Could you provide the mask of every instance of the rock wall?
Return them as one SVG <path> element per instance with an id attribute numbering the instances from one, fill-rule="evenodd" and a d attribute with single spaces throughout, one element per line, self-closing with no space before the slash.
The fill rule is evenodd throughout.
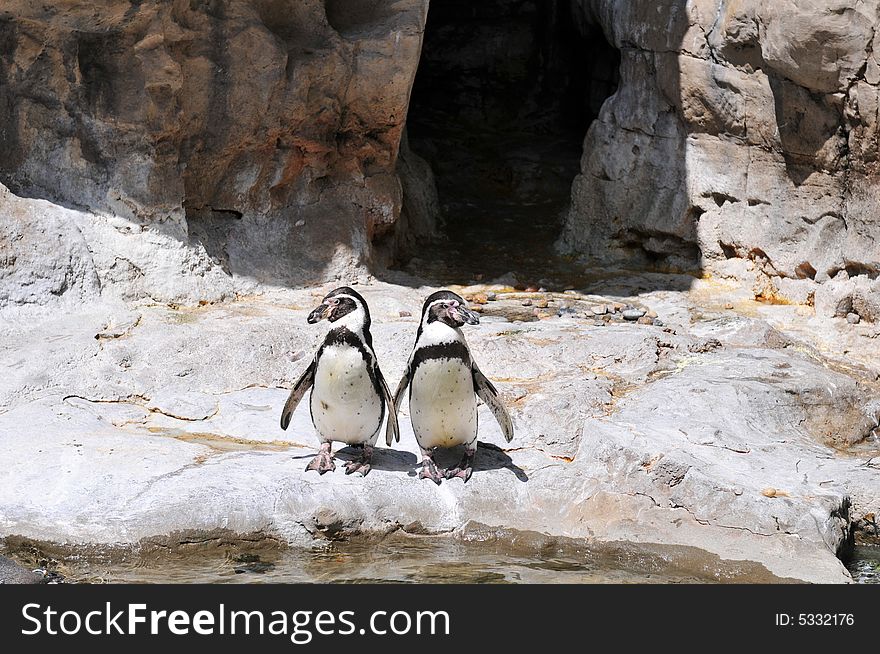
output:
<path id="1" fill-rule="evenodd" d="M 48 278 L 69 277 L 80 268 L 93 268 L 102 287 L 113 286 L 129 297 L 149 297 L 161 301 L 210 300 L 245 291 L 256 282 L 295 284 L 332 278 L 371 258 L 371 241 L 397 221 L 403 194 L 395 165 L 427 9 L 427 0 L 380 2 L 365 0 L 112 0 L 95 5 L 66 0 L 40 4 L 10 0 L 0 10 L 0 182 L 17 195 L 47 200 L 75 211 L 40 204 L 46 222 L 38 230 L 72 234 L 89 261 L 54 262 Z M 0 203 L 5 235 L 3 262 L 22 261 L 22 239 L 51 259 L 52 238 L 42 239 L 5 192 Z"/>
<path id="2" fill-rule="evenodd" d="M 856 0 L 787 0 L 770 3 L 753 0 L 670 0 L 656 1 L 576 0 L 578 20 L 586 28 L 599 24 L 611 43 L 621 51 L 621 85 L 586 135 L 581 173 L 573 184 L 571 208 L 560 244 L 564 250 L 602 260 L 663 267 L 696 268 L 722 274 L 744 271 L 743 259 L 758 277 L 756 293 L 809 302 L 814 294 L 828 294 L 815 281 L 864 276 L 859 284 L 872 286 L 880 268 L 880 220 L 876 208 L 880 196 L 877 129 L 880 37 L 875 30 L 880 2 Z M 859 297 L 858 289 L 851 287 L 845 293 Z"/>
<path id="3" fill-rule="evenodd" d="M 125 298 L 175 302 L 222 299 L 267 284 L 296 285 L 339 277 L 356 278 L 384 256 L 374 243 L 398 249 L 433 231 L 438 204 L 430 169 L 405 146 L 398 156 L 427 13 L 428 0 L 108 0 L 97 7 L 69 0 L 40 5 L 10 0 L 0 8 L 0 278 L 0 303 L 42 302 L 62 294 L 79 300 L 109 288 Z M 878 0 L 787 0 L 770 4 L 749 0 L 572 0 L 573 18 L 585 39 L 594 39 L 597 28 L 620 54 L 619 88 L 602 106 L 584 141 L 583 155 L 559 247 L 586 260 L 747 276 L 760 297 L 813 303 L 824 316 L 857 313 L 862 320 L 880 318 L 878 182 Z"/>

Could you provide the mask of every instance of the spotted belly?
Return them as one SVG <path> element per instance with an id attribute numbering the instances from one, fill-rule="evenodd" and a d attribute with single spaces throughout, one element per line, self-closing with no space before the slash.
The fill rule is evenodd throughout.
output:
<path id="1" fill-rule="evenodd" d="M 323 441 L 335 441 L 350 444 L 373 443 L 381 425 L 382 415 L 382 400 L 371 381 L 365 360 L 359 351 L 352 347 L 328 347 L 323 352 L 318 362 L 310 402 L 313 423 Z"/>
<path id="2" fill-rule="evenodd" d="M 477 404 L 470 368 L 459 359 L 430 359 L 421 363 L 416 370 L 411 381 L 410 414 L 415 435 L 420 447 L 427 449 L 438 447 L 448 448 L 456 445 L 473 443 L 477 436 Z"/>

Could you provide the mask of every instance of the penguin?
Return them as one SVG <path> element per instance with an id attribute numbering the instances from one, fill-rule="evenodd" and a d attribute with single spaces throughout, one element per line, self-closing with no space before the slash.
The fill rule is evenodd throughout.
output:
<path id="1" fill-rule="evenodd" d="M 464 324 L 479 325 L 479 317 L 467 308 L 466 302 L 458 295 L 447 289 L 430 294 L 425 300 L 414 346 L 403 376 L 395 392 L 393 406 L 399 408 L 405 390 L 409 387 L 410 416 L 415 436 L 422 453 L 422 468 L 418 477 L 430 479 L 439 485 L 444 477 L 448 479 L 459 477 L 466 483 L 471 476 L 476 449 L 478 427 L 477 396 L 489 407 L 500 426 L 508 443 L 512 440 L 514 432 L 512 420 L 499 398 L 497 390 L 481 371 L 472 357 L 461 328 Z M 464 457 L 455 468 L 439 471 L 431 454 L 438 447 L 449 448 L 458 445 L 465 445 Z M 385 438 L 390 438 L 390 426 Z"/>
<path id="2" fill-rule="evenodd" d="M 295 383 L 283 408 L 281 416 L 281 428 L 286 430 L 298 403 L 311 387 L 310 412 L 312 421 L 321 441 L 319 452 L 306 467 L 306 471 L 315 470 L 321 475 L 336 468 L 331 452 L 333 440 L 362 448 L 361 458 L 346 464 L 346 475 L 359 471 L 364 477 L 370 472 L 373 449 L 387 410 L 386 444 L 390 446 L 393 440 L 399 441 L 399 428 L 391 394 L 377 363 L 370 331 L 371 321 L 368 306 L 363 297 L 350 287 L 341 287 L 329 292 L 307 318 L 308 324 L 315 324 L 326 318 L 332 325 L 310 364 Z"/>

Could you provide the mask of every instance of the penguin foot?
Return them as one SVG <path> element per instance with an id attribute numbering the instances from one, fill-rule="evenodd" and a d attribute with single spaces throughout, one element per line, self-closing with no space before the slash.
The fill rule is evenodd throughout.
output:
<path id="1" fill-rule="evenodd" d="M 336 467 L 330 449 L 330 443 L 322 444 L 320 451 L 310 462 L 305 469 L 307 471 L 312 470 L 316 471 L 321 475 L 330 471 L 334 471 Z"/>
<path id="2" fill-rule="evenodd" d="M 473 471 L 473 461 L 475 456 L 476 450 L 466 450 L 464 456 L 459 464 L 454 468 L 447 469 L 444 474 L 447 479 L 452 479 L 458 477 L 465 483 L 470 479 Z"/>
<path id="3" fill-rule="evenodd" d="M 360 472 L 362 477 L 365 477 L 371 469 L 371 461 L 373 450 L 372 446 L 366 445 L 364 447 L 364 451 L 360 459 L 348 462 L 346 465 L 345 475 L 349 475 L 356 472 Z"/>
<path id="4" fill-rule="evenodd" d="M 419 479 L 429 479 L 433 481 L 439 486 L 444 478 L 444 477 L 432 459 L 427 458 L 423 460 L 423 465 L 419 475 Z"/>
<path id="5" fill-rule="evenodd" d="M 470 479 L 473 470 L 471 466 L 464 467 L 464 468 L 457 466 L 458 467 L 447 469 L 444 474 L 447 479 L 452 479 L 458 477 L 462 479 L 466 483 Z"/>

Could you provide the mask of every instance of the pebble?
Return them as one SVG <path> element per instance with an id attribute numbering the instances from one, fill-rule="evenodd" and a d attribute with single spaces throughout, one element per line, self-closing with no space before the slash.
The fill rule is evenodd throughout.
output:
<path id="1" fill-rule="evenodd" d="M 411 317 L 412 313 L 409 311 L 404 310 L 400 310 L 399 313 L 399 317 Z"/>
<path id="2" fill-rule="evenodd" d="M 652 323 L 654 326 L 663 327 L 664 325 L 663 321 L 658 318 L 655 318 Z"/>
<path id="3" fill-rule="evenodd" d="M 523 306 L 532 306 L 533 303 L 531 299 L 526 299 L 521 302 L 522 307 Z"/>
<path id="4" fill-rule="evenodd" d="M 602 315 L 606 314 L 608 309 L 605 304 L 599 304 L 601 305 L 596 305 L 591 308 L 593 314 L 598 315 Z"/>
<path id="5" fill-rule="evenodd" d="M 536 307 L 541 308 L 547 308 L 549 303 L 546 299 L 540 299 L 542 300 L 538 300 L 535 304 Z"/>
<path id="6" fill-rule="evenodd" d="M 649 325 L 653 325 L 653 319 L 647 316 L 643 316 L 639 318 L 638 317 L 637 323 L 640 324 Z"/>
<path id="7" fill-rule="evenodd" d="M 634 309 L 625 309 L 622 315 L 625 320 L 633 321 L 638 319 L 645 315 L 645 311 L 640 309 Z"/>
<path id="8" fill-rule="evenodd" d="M 531 285 L 524 288 L 525 292 L 533 293 L 538 292 L 538 287 L 533 285 Z"/>
<path id="9" fill-rule="evenodd" d="M 612 309 L 612 311 L 616 312 L 620 312 L 624 310 L 625 306 L 625 305 L 621 303 L 616 302 L 611 305 Z"/>
<path id="10" fill-rule="evenodd" d="M 480 305 L 488 303 L 488 297 L 486 293 L 477 293 L 472 296 L 471 300 L 475 303 Z"/>
<path id="11" fill-rule="evenodd" d="M 542 311 L 537 313 L 537 317 L 540 319 L 546 319 L 551 317 L 551 314 Z"/>
<path id="12" fill-rule="evenodd" d="M 598 327 L 602 327 L 606 325 L 606 322 L 605 322 L 601 320 L 594 320 L 591 325 Z"/>
<path id="13" fill-rule="evenodd" d="M 469 308 L 474 312 L 481 313 L 483 310 L 483 306 L 479 304 L 475 304 Z"/>
<path id="14" fill-rule="evenodd" d="M 653 319 L 658 317 L 658 316 L 657 312 L 653 310 L 649 310 L 645 315 L 649 318 Z"/>
<path id="15" fill-rule="evenodd" d="M 860 317 L 858 314 L 854 313 L 848 313 L 846 317 L 847 322 L 854 325 L 859 323 L 860 321 Z"/>
<path id="16" fill-rule="evenodd" d="M 727 310 L 731 310 L 735 307 L 734 306 L 732 303 L 728 302 L 729 303 L 725 303 L 724 308 Z"/>
<path id="17" fill-rule="evenodd" d="M 497 298 L 497 294 L 493 292 L 488 292 L 486 295 L 487 300 L 491 302 L 495 302 Z"/>

